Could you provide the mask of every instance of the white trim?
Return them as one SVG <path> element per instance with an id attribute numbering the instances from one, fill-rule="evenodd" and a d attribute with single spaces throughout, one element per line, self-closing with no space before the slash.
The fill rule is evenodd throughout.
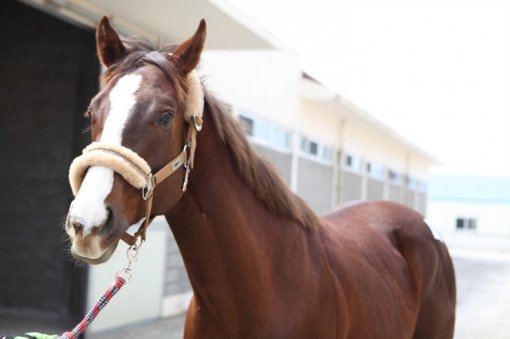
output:
<path id="1" fill-rule="evenodd" d="M 186 312 L 193 295 L 192 291 L 180 294 L 177 294 L 166 297 L 163 298 L 162 307 L 162 317 L 166 317 L 179 315 Z"/>

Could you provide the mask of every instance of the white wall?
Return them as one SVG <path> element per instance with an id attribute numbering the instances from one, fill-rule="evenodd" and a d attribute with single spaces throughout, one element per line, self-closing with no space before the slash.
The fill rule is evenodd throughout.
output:
<path id="1" fill-rule="evenodd" d="M 341 120 L 339 116 L 330 110 L 325 109 L 319 105 L 312 101 L 304 100 L 300 100 L 300 106 L 298 122 L 299 122 L 297 127 L 299 132 L 315 140 L 334 147 L 339 148 L 342 138 L 341 134 L 342 126 Z"/>
<path id="2" fill-rule="evenodd" d="M 297 57 L 292 53 L 284 51 L 253 50 L 249 51 L 216 51 L 205 51 L 199 74 L 206 76 L 206 86 L 225 101 L 238 109 L 245 109 L 266 120 L 286 127 L 327 145 L 339 148 L 344 140 L 345 150 L 399 171 L 426 180 L 428 176 L 429 161 L 388 135 L 387 132 L 369 124 L 360 117 L 354 118 L 357 113 L 347 106 L 337 103 L 333 105 L 322 102 L 302 98 L 302 76 Z M 343 135 L 341 135 L 342 118 L 346 121 Z"/>
<path id="3" fill-rule="evenodd" d="M 288 52 L 267 50 L 235 51 L 208 51 L 204 53 L 199 73 L 206 78 L 206 86 L 226 102 L 240 109 L 245 109 L 269 121 L 292 128 L 296 125 L 296 121 L 299 102 L 299 84 L 301 73 L 297 58 L 294 54 Z"/>
<path id="4" fill-rule="evenodd" d="M 166 237 L 165 232 L 170 232 L 167 223 L 154 220 L 147 232 L 147 240 L 141 248 L 137 262 L 133 266 L 133 277 L 118 293 L 101 312 L 91 326 L 89 331 L 93 332 L 118 327 L 136 322 L 152 319 L 159 318 L 162 310 L 162 305 L 166 247 Z M 110 260 L 103 264 L 95 266 L 89 266 L 89 278 L 87 298 L 87 313 L 98 299 L 111 284 L 120 268 L 126 266 L 128 261 L 126 255 L 127 245 L 120 241 L 118 247 Z"/>
<path id="5" fill-rule="evenodd" d="M 431 223 L 446 235 L 462 232 L 470 232 L 482 235 L 493 236 L 510 236 L 510 205 L 487 203 L 467 202 L 445 201 L 429 200 L 427 210 L 427 221 Z M 456 231 L 456 218 L 473 218 L 477 220 L 477 228 L 475 231 L 465 230 Z"/>
<path id="6" fill-rule="evenodd" d="M 347 152 L 370 161 L 374 161 L 385 166 L 424 180 L 428 178 L 429 161 L 394 139 L 383 131 L 371 125 L 359 118 L 353 118 L 354 113 L 340 104 L 333 105 L 325 104 L 319 101 L 307 100 L 301 100 L 299 131 L 329 145 L 339 148 L 343 145 L 343 149 Z"/>

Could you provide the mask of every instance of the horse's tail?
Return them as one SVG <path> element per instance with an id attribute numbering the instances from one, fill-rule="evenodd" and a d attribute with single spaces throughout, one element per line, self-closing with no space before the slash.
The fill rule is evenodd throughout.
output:
<path id="1" fill-rule="evenodd" d="M 436 237 L 432 240 L 436 255 L 430 259 L 436 261 L 431 272 L 423 272 L 430 275 L 429 286 L 423 286 L 418 316 L 413 339 L 453 339 L 455 320 L 456 294 L 456 284 L 453 263 L 447 248 L 444 242 Z"/>

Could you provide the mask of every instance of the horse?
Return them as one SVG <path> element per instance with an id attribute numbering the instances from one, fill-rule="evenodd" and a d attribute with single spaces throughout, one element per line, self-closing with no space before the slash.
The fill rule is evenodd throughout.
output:
<path id="1" fill-rule="evenodd" d="M 190 39 L 176 45 L 156 46 L 143 39 L 121 39 L 105 17 L 99 23 L 96 33 L 98 57 L 106 69 L 102 77 L 103 87 L 92 100 L 86 114 L 91 123 L 91 135 L 95 145 L 78 158 L 70 176 L 76 197 L 69 208 L 65 229 L 71 241 L 71 252 L 77 259 L 90 264 L 99 264 L 109 260 L 121 238 L 132 244 L 142 238 L 152 216 L 164 215 L 177 242 L 193 291 L 184 326 L 184 337 L 188 339 L 200 338 L 451 339 L 454 331 L 456 295 L 455 278 L 452 262 L 445 244 L 436 239 L 421 215 L 407 207 L 387 201 L 359 202 L 336 209 L 320 217 L 299 197 L 290 190 L 271 164 L 258 155 L 249 143 L 243 128 L 225 105 L 206 89 L 196 74 L 206 36 L 206 25 L 203 19 Z M 141 221 L 145 215 L 146 221 L 134 238 L 125 233 L 129 226 Z"/>

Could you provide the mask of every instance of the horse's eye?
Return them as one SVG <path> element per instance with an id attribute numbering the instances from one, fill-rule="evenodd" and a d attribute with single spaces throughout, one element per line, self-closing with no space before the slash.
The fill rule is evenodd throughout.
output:
<path id="1" fill-rule="evenodd" d="M 173 114 L 174 113 L 166 111 L 168 112 L 165 112 L 158 118 L 157 123 L 162 126 L 167 126 L 172 122 L 173 118 Z"/>

